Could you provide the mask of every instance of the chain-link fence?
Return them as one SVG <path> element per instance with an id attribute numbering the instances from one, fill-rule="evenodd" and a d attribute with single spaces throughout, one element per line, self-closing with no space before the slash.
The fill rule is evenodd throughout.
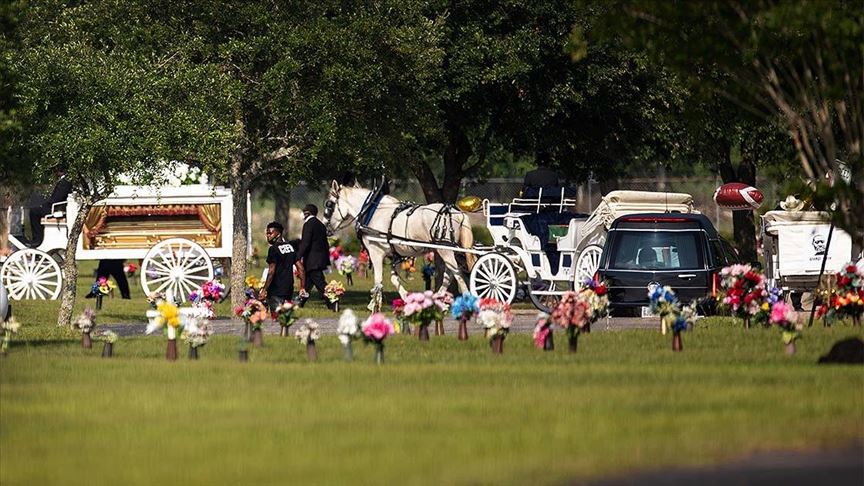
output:
<path id="1" fill-rule="evenodd" d="M 659 191 L 688 193 L 693 196 L 696 209 L 708 217 L 719 231 L 729 234 L 732 230 L 732 211 L 718 208 L 713 199 L 714 191 L 723 183 L 718 177 L 669 177 L 665 178 L 622 178 L 598 182 L 592 181 L 576 185 L 576 212 L 589 213 L 598 205 L 603 195 L 614 190 Z M 464 180 L 460 192 L 460 197 L 471 195 L 495 202 L 509 201 L 518 196 L 522 186 L 522 180 L 514 178 L 498 178 L 482 180 Z M 308 203 L 322 206 L 327 193 L 325 184 L 318 187 L 309 187 L 304 184 L 292 188 L 290 196 L 290 204 L 292 208 L 299 208 Z M 425 198 L 419 185 L 413 180 L 391 182 L 391 194 L 398 199 L 408 201 L 425 202 Z M 759 179 L 756 186 L 764 193 L 763 208 L 772 208 L 784 197 L 781 193 L 783 185 L 773 180 Z"/>

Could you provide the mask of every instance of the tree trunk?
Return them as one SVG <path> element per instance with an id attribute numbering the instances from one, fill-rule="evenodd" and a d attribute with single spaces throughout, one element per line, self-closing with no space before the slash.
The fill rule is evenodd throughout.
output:
<path id="1" fill-rule="evenodd" d="M 245 282 L 247 270 L 247 263 L 246 259 L 247 251 L 248 223 L 247 206 L 247 194 L 251 177 L 242 170 L 242 164 L 239 157 L 231 162 L 231 177 L 230 181 L 232 193 L 233 213 L 232 254 L 230 286 L 231 284 L 232 308 L 242 306 L 245 301 Z"/>
<path id="2" fill-rule="evenodd" d="M 291 196 L 290 189 L 287 190 L 277 186 L 274 190 L 274 220 L 283 224 L 284 228 L 284 234 L 287 238 L 290 233 L 290 212 Z"/>
<path id="3" fill-rule="evenodd" d="M 734 245 L 739 251 L 739 257 L 744 262 L 757 261 L 756 242 L 756 230 L 753 211 L 733 211 L 733 231 Z M 754 186 L 756 182 L 756 166 L 752 161 L 743 160 L 735 167 L 731 161 L 731 147 L 727 147 L 724 151 L 723 161 L 719 166 L 719 173 L 724 183 L 739 182 Z"/>
<path id="4" fill-rule="evenodd" d="M 79 201 L 80 205 L 74 221 L 71 227 L 68 231 L 68 238 L 65 253 L 65 259 L 63 263 L 61 300 L 57 323 L 58 326 L 66 327 L 70 325 L 75 301 L 78 272 L 77 262 L 75 258 L 77 247 L 77 243 L 83 229 L 83 225 L 89 211 L 93 204 L 91 199 L 86 198 Z"/>

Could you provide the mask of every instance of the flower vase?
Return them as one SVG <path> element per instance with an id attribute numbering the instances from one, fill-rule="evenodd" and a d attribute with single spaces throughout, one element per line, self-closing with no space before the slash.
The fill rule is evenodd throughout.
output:
<path id="1" fill-rule="evenodd" d="M 458 340 L 462 341 L 468 340 L 467 319 L 462 318 L 460 321 L 458 331 Z"/>
<path id="2" fill-rule="evenodd" d="M 103 344 L 103 348 L 101 357 L 104 358 L 111 358 L 113 355 L 113 343 L 106 342 Z"/>
<path id="3" fill-rule="evenodd" d="M 790 356 L 796 354 L 796 347 L 795 340 L 793 340 L 788 343 L 785 344 L 785 355 Z"/>
<path id="4" fill-rule="evenodd" d="M 255 347 L 259 347 L 259 348 L 263 346 L 263 333 L 261 327 L 254 329 L 252 333 L 252 341 Z"/>
<path id="5" fill-rule="evenodd" d="M 544 338 L 543 347 L 543 351 L 554 351 L 554 341 L 553 332 L 551 327 L 548 332 Z"/>
<path id="6" fill-rule="evenodd" d="M 290 329 L 289 326 L 279 326 L 281 327 L 280 332 L 280 336 L 283 337 L 288 337 L 290 336 L 289 329 Z"/>
<path id="7" fill-rule="evenodd" d="M 860 313 L 858 314 L 853 314 L 852 317 L 852 323 L 853 327 L 861 327 L 861 315 Z"/>
<path id="8" fill-rule="evenodd" d="M 384 361 L 383 352 L 384 347 L 383 342 L 377 342 L 375 345 L 375 362 L 378 366 L 379 365 L 383 364 Z"/>
<path id="9" fill-rule="evenodd" d="M 401 330 L 403 334 L 409 334 L 407 335 L 413 334 L 410 324 L 407 319 L 402 319 L 398 321 L 401 327 Z"/>
<path id="10" fill-rule="evenodd" d="M 92 347 L 92 341 L 91 336 L 89 332 L 84 332 L 86 333 L 82 333 L 82 347 L 86 349 L 91 349 Z"/>
<path id="11" fill-rule="evenodd" d="M 437 336 L 441 336 L 445 334 L 444 331 L 443 320 L 436 320 L 435 323 L 435 335 Z"/>
<path id="12" fill-rule="evenodd" d="M 244 332 L 244 336 L 248 342 L 252 342 L 253 340 L 253 333 L 251 324 L 247 321 L 245 325 Z"/>
<path id="13" fill-rule="evenodd" d="M 247 362 L 248 360 L 248 350 L 239 350 L 238 355 L 240 363 L 241 362 Z"/>
<path id="14" fill-rule="evenodd" d="M 746 329 L 750 329 L 751 325 L 750 324 L 750 316 L 748 315 L 743 318 L 743 327 Z"/>
<path id="15" fill-rule="evenodd" d="M 166 359 L 170 361 L 174 361 L 178 358 L 176 339 L 169 339 L 167 342 L 166 355 Z"/>
<path id="16" fill-rule="evenodd" d="M 188 358 L 191 360 L 197 360 L 199 359 L 198 348 L 193 346 L 189 346 Z"/>
<path id="17" fill-rule="evenodd" d="M 579 334 L 580 333 L 576 332 L 569 336 L 568 339 L 568 348 L 570 353 L 576 353 L 578 349 L 578 340 Z"/>
<path id="18" fill-rule="evenodd" d="M 310 340 L 306 344 L 307 358 L 308 356 L 309 361 L 317 361 L 318 356 L 317 349 L 315 342 Z"/>
<path id="19" fill-rule="evenodd" d="M 678 352 L 683 351 L 683 344 L 680 331 L 673 331 L 672 349 L 674 352 Z"/>
<path id="20" fill-rule="evenodd" d="M 428 323 L 421 323 L 418 327 L 418 339 L 421 341 L 429 341 L 429 336 Z"/>
<path id="21" fill-rule="evenodd" d="M 332 303 L 332 308 L 334 312 L 338 313 L 339 311 L 339 300 L 337 300 Z"/>
<path id="22" fill-rule="evenodd" d="M 496 334 L 492 337 L 491 342 L 492 352 L 495 354 L 503 354 L 504 342 L 504 336 L 500 334 Z"/>
<path id="23" fill-rule="evenodd" d="M 102 310 L 103 296 L 100 291 L 96 296 L 96 305 L 95 303 L 96 310 Z"/>
<path id="24" fill-rule="evenodd" d="M 350 341 L 349 341 L 343 345 L 343 354 L 344 360 L 349 362 L 354 360 L 353 359 L 353 350 L 352 345 Z"/>

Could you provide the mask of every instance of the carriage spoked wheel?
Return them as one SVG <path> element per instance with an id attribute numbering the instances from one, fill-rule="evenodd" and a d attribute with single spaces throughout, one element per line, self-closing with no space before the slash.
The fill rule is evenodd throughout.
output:
<path id="1" fill-rule="evenodd" d="M 142 288 L 146 295 L 159 292 L 163 293 L 167 299 L 172 295 L 174 302 L 181 303 L 186 301 L 190 293 L 206 282 L 213 279 L 214 273 L 213 265 L 209 256 L 201 246 L 194 242 L 181 238 L 172 238 L 161 241 L 150 249 L 146 255 L 142 264 L 141 279 Z"/>
<path id="2" fill-rule="evenodd" d="M 507 256 L 499 253 L 489 253 L 482 256 L 477 260 L 472 268 L 469 279 L 469 285 L 471 292 L 481 298 L 493 298 L 503 303 L 511 304 L 516 295 L 518 284 L 516 268 Z"/>
<path id="3" fill-rule="evenodd" d="M 536 308 L 541 311 L 550 314 L 560 301 L 564 291 L 573 290 L 573 286 L 571 282 L 556 281 L 538 280 L 529 284 L 529 296 L 531 301 Z M 554 294 L 548 294 L 544 292 L 557 292 Z"/>
<path id="4" fill-rule="evenodd" d="M 587 279 L 592 279 L 599 268 L 600 260 L 602 253 L 602 247 L 598 245 L 587 245 L 580 253 L 576 261 L 575 278 L 577 284 L 580 284 Z"/>
<path id="5" fill-rule="evenodd" d="M 7 258 L 0 272 L 0 277 L 11 299 L 15 300 L 30 299 L 49 299 L 53 300 L 58 298 L 62 287 L 62 273 L 59 265 L 49 254 L 39 250 L 31 249 L 24 249 L 13 253 Z"/>

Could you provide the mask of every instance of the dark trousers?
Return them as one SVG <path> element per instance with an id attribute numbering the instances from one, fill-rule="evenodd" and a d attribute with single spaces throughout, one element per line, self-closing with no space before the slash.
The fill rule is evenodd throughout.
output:
<path id="1" fill-rule="evenodd" d="M 30 222 L 32 238 L 31 239 L 31 247 L 37 247 L 42 243 L 44 238 L 44 227 L 42 226 L 41 219 L 49 213 L 40 207 L 33 207 L 35 208 L 30 208 L 29 213 Z"/>
<path id="2" fill-rule="evenodd" d="M 324 274 L 322 269 L 316 270 L 306 270 L 304 287 L 307 292 L 311 290 L 313 286 L 318 290 L 322 299 L 326 301 L 326 297 L 324 296 L 325 284 Z"/>
<path id="3" fill-rule="evenodd" d="M 266 300 L 267 306 L 271 313 L 275 312 L 277 307 L 281 305 L 286 301 L 291 301 L 293 297 L 293 287 L 289 292 L 289 296 L 282 296 L 268 295 Z"/>
<path id="4" fill-rule="evenodd" d="M 98 278 L 103 277 L 107 278 L 111 275 L 117 283 L 122 299 L 131 299 L 129 285 L 125 273 L 123 270 L 123 260 L 117 259 L 108 259 L 106 260 L 100 260 L 96 273 Z"/>

